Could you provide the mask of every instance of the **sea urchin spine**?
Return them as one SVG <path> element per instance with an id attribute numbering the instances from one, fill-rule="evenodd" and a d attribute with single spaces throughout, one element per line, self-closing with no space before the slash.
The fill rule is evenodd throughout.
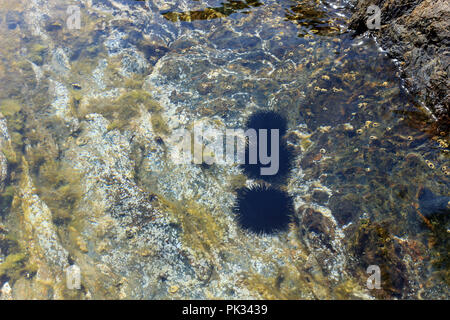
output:
<path id="1" fill-rule="evenodd" d="M 294 211 L 293 201 L 289 194 L 281 190 L 263 185 L 254 186 L 254 187 L 238 189 L 237 194 L 237 198 L 234 210 L 237 217 L 238 224 L 244 229 L 257 234 L 271 234 L 288 229 L 287 228 L 292 219 Z"/>
<path id="2" fill-rule="evenodd" d="M 281 137 L 285 135 L 287 130 L 287 122 L 285 118 L 280 114 L 274 111 L 267 110 L 265 111 L 258 111 L 252 114 L 247 121 L 246 126 L 247 128 L 251 128 L 256 130 L 265 129 L 269 130 L 272 129 L 279 129 L 279 136 Z"/>
<path id="3" fill-rule="evenodd" d="M 286 134 L 287 126 L 287 122 L 283 116 L 274 111 L 257 111 L 248 118 L 247 125 L 247 130 L 252 129 L 259 133 L 256 141 L 248 140 L 245 152 L 245 162 L 242 167 L 246 175 L 251 178 L 263 180 L 267 182 L 275 182 L 286 176 L 290 171 L 293 158 L 293 151 L 282 137 Z M 263 160 L 261 156 L 266 154 L 275 163 L 276 170 L 268 170 L 268 165 Z M 260 156 L 256 162 L 251 161 L 251 154 Z M 278 141 L 271 143 L 274 136 Z M 264 173 L 264 169 L 267 172 L 275 172 L 268 174 Z M 275 135 L 273 130 L 278 130 Z"/>

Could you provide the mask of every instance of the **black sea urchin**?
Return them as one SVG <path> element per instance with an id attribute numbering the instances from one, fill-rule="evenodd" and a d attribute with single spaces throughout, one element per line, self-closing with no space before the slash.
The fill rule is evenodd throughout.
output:
<path id="1" fill-rule="evenodd" d="M 287 176 L 292 167 L 292 162 L 294 158 L 293 149 L 287 145 L 285 141 L 281 140 L 279 144 L 278 155 L 278 171 L 273 175 L 263 175 L 261 172 L 261 168 L 267 167 L 269 165 L 264 165 L 259 161 L 255 164 L 251 164 L 249 160 L 249 149 L 247 144 L 245 151 L 245 162 L 242 166 L 244 172 L 249 178 L 258 179 L 273 183 L 278 182 Z M 259 153 L 259 146 L 256 151 Z M 270 154 L 272 151 L 270 149 Z"/>
<path id="2" fill-rule="evenodd" d="M 251 178 L 257 179 L 261 179 L 268 182 L 275 182 L 286 176 L 291 168 L 293 157 L 293 150 L 286 143 L 282 137 L 286 134 L 287 126 L 286 118 L 274 111 L 257 111 L 249 117 L 246 129 L 255 129 L 258 138 L 253 150 L 257 155 L 257 159 L 256 163 L 250 163 L 250 154 L 252 141 L 248 140 L 246 145 L 245 156 L 245 162 L 242 166 L 245 174 Z M 263 142 L 267 147 L 267 155 L 271 158 L 271 162 L 268 164 L 261 163 L 260 152 L 260 147 Z M 278 134 L 277 149 L 272 150 L 272 143 L 271 138 L 273 129 L 278 129 Z M 259 135 L 261 129 L 267 129 L 267 141 L 261 140 Z M 275 167 L 275 172 L 268 174 L 262 172 L 261 168 L 268 168 L 271 167 Z"/>
<path id="3" fill-rule="evenodd" d="M 258 111 L 252 114 L 247 121 L 246 125 L 247 129 L 250 128 L 257 130 L 262 129 L 279 129 L 279 136 L 281 137 L 285 135 L 287 130 L 287 122 L 285 118 L 280 114 L 274 111 L 268 110 L 263 111 Z"/>
<path id="4" fill-rule="evenodd" d="M 272 187 L 262 186 L 258 186 L 240 189 L 237 192 L 237 198 L 234 210 L 237 216 L 238 223 L 242 228 L 255 233 L 272 234 L 278 231 L 286 230 L 291 221 L 294 210 L 292 198 L 287 193 Z"/>

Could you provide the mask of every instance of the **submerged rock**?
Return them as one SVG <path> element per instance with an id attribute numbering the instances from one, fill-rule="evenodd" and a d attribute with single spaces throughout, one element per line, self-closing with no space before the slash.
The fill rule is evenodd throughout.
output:
<path id="1" fill-rule="evenodd" d="M 370 5 L 377 5 L 381 11 L 381 30 L 371 30 L 372 34 L 380 41 L 382 47 L 387 50 L 392 57 L 400 61 L 400 65 L 407 87 L 423 101 L 433 112 L 440 122 L 441 130 L 448 132 L 450 128 L 450 96 L 449 71 L 450 59 L 448 53 L 448 49 L 450 45 L 450 3 L 445 0 L 421 0 L 410 1 L 404 0 L 400 1 L 394 0 L 357 0 L 355 11 L 350 21 L 350 27 L 361 33 L 368 30 L 366 23 L 368 18 L 367 10 Z"/>
<path id="2" fill-rule="evenodd" d="M 0 288 L 8 284 L 13 298 L 140 299 L 290 299 L 373 298 L 374 294 L 366 286 L 366 263 L 386 264 L 393 288 L 381 298 L 415 298 L 420 287 L 432 297 L 449 291 L 427 272 L 429 264 L 414 249 L 416 219 L 408 219 L 410 203 L 408 186 L 395 193 L 393 184 L 414 185 L 423 180 L 443 182 L 445 170 L 426 171 L 425 160 L 432 159 L 436 168 L 443 168 L 442 159 L 423 137 L 411 142 L 418 133 L 391 110 L 409 103 L 397 82 L 393 67 L 369 38 L 357 43 L 341 30 L 332 9 L 316 1 L 294 5 L 289 1 L 261 0 L 261 5 L 223 9 L 214 1 L 149 1 L 150 9 L 128 1 L 83 1 L 83 30 L 67 30 L 64 25 L 48 29 L 48 21 L 59 21 L 67 13 L 60 0 L 20 1 L 26 8 L 24 25 L 33 29 L 33 43 L 45 43 L 46 51 L 31 69 L 28 61 L 11 64 L 11 72 L 0 63 L 1 107 L 7 119 L 0 123 L 10 126 L 11 165 L 9 188 L 14 199 L 11 210 L 5 210 L 2 249 L 0 259 L 7 261 L 0 279 Z M 265 109 L 281 112 L 287 119 L 286 145 L 295 150 L 288 176 L 276 186 L 293 201 L 292 220 L 286 220 L 280 233 L 255 235 L 239 227 L 232 210 L 240 188 L 251 187 L 255 181 L 245 176 L 238 163 L 179 163 L 173 155 L 179 146 L 174 131 L 201 125 L 205 133 L 217 133 L 226 128 L 243 128 L 250 113 Z M 28 37 L 7 37 L 0 31 L 5 61 L 17 59 L 14 54 L 29 46 Z M 76 290 L 66 287 L 66 270 L 81 270 L 81 288 Z M 213 136 L 203 140 L 208 156 L 214 157 Z M 380 230 L 375 222 L 359 227 L 364 218 L 389 222 Z M 405 157 L 414 148 L 417 155 L 412 162 Z M 29 75 L 38 80 L 24 86 Z M 398 240 L 393 234 L 402 234 L 405 239 Z"/>
<path id="3" fill-rule="evenodd" d="M 450 214 L 450 196 L 440 196 L 436 195 L 430 190 L 426 188 L 422 188 L 419 193 L 419 205 L 420 211 L 424 216 L 429 217 L 446 214 Z"/>

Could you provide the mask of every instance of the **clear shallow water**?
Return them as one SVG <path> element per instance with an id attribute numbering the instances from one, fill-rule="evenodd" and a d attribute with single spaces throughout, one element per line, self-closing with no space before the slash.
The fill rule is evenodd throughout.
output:
<path id="1" fill-rule="evenodd" d="M 151 9 L 126 1 L 93 1 L 82 10 L 82 30 L 67 30 L 65 23 L 67 3 L 48 1 L 40 13 L 31 14 L 25 2 L 14 7 L 1 1 L 1 41 L 5 44 L 1 55 L 0 110 L 6 118 L 16 158 L 9 156 L 10 171 L 3 197 L 2 218 L 8 220 L 13 189 L 6 187 L 18 184 L 21 168 L 20 155 L 28 153 L 32 174 L 38 186 L 38 193 L 57 214 L 56 224 L 62 231 L 76 209 L 78 192 L 71 192 L 68 198 L 60 199 L 60 186 L 74 186 L 63 178 L 50 179 L 46 165 L 57 168 L 59 161 L 70 162 L 70 157 L 64 155 L 72 138 L 82 145 L 77 135 L 78 125 L 89 113 L 98 112 L 113 123 L 112 127 L 130 136 L 136 128 L 129 124 L 140 114 L 128 105 L 128 99 L 113 103 L 123 91 L 132 92 L 143 89 L 161 106 L 150 110 L 162 119 L 154 133 L 166 144 L 170 131 L 200 121 L 217 121 L 227 127 L 242 127 L 247 116 L 257 109 L 268 108 L 281 112 L 289 121 L 288 141 L 296 150 L 296 166 L 284 188 L 294 197 L 300 221 L 305 220 L 304 206 L 319 206 L 330 209 L 339 229 L 350 239 L 348 246 L 357 259 L 353 272 L 358 275 L 368 264 L 383 264 L 388 288 L 380 297 L 401 296 L 410 287 L 428 286 L 441 293 L 448 279 L 448 220 L 424 220 L 417 211 L 419 190 L 425 186 L 437 195 L 449 196 L 448 134 L 435 132 L 425 112 L 402 87 L 397 68 L 369 37 L 354 38 L 344 29 L 349 10 L 332 2 L 295 1 L 197 1 L 151 2 Z M 171 201 L 190 200 L 230 215 L 234 191 L 228 191 L 219 201 L 206 185 L 211 176 L 223 181 L 240 172 L 238 168 L 209 167 L 197 178 L 187 179 L 182 171 L 174 178 L 170 161 L 158 152 L 145 152 L 136 162 L 135 177 L 143 188 Z M 406 254 L 411 261 L 401 262 Z"/>

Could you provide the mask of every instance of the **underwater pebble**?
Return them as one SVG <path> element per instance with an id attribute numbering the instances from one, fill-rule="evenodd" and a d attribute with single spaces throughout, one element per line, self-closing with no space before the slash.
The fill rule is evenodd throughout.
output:
<path id="1" fill-rule="evenodd" d="M 179 287 L 175 285 L 173 285 L 169 287 L 168 291 L 171 295 L 172 294 L 176 293 L 179 289 Z"/>

